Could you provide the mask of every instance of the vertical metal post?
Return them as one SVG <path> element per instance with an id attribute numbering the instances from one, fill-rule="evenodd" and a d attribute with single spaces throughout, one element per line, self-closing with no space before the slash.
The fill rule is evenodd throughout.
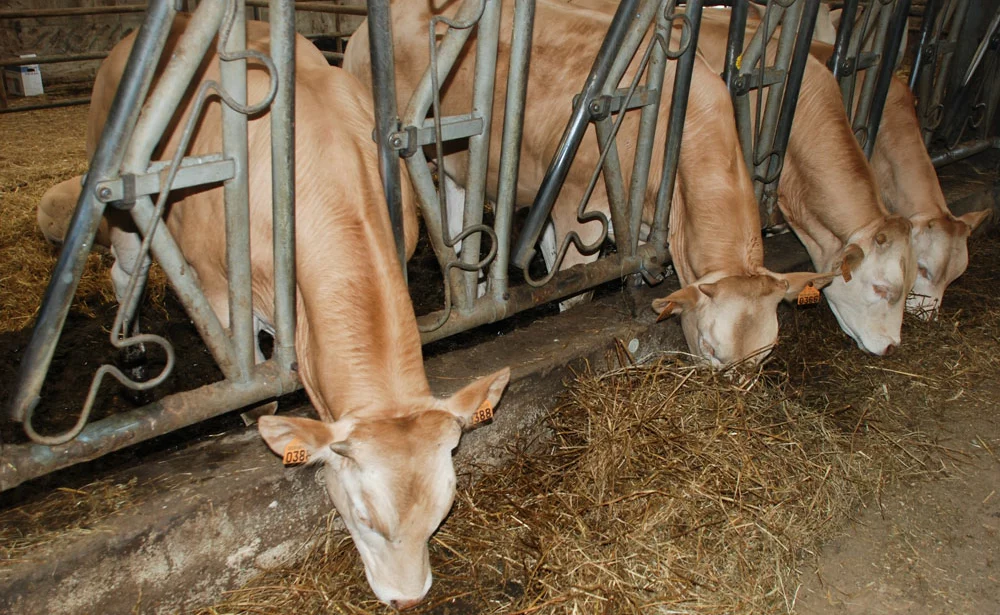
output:
<path id="1" fill-rule="evenodd" d="M 535 246 L 568 173 L 572 162 L 588 126 L 590 117 L 589 103 L 600 93 L 627 32 L 627 28 L 633 17 L 638 0 L 622 0 L 613 18 L 606 36 L 598 53 L 553 159 L 542 181 L 514 251 L 513 263 L 521 269 L 527 269 L 533 255 Z"/>
<path id="2" fill-rule="evenodd" d="M 738 65 L 741 61 L 742 52 L 744 47 L 746 24 L 748 13 L 749 0 L 735 0 L 730 16 L 724 71 L 722 76 L 731 94 L 735 94 L 737 89 L 736 84 L 740 69 Z"/>
<path id="3" fill-rule="evenodd" d="M 295 48 L 296 41 L 294 0 L 271 0 L 269 8 L 271 51 L 277 70 L 278 89 L 270 110 L 272 178 L 275 326 L 274 357 L 283 369 L 288 370 L 296 360 L 295 347 L 296 306 L 295 245 L 295 81 L 296 77 Z"/>
<path id="4" fill-rule="evenodd" d="M 858 5 L 858 0 L 846 0 L 843 8 L 832 55 L 828 61 L 828 67 L 839 81 L 851 68 L 846 61 L 850 42 L 855 23 Z"/>
<path id="5" fill-rule="evenodd" d="M 499 302 L 506 301 L 507 296 L 511 230 L 517 191 L 518 168 L 523 131 L 525 105 L 535 11 L 535 0 L 516 0 L 515 5 L 502 141 L 494 229 L 499 243 L 495 260 L 491 268 L 491 293 L 494 300 Z"/>
<path id="6" fill-rule="evenodd" d="M 668 60 L 666 47 L 669 43 L 671 34 L 670 27 L 664 11 L 657 12 L 653 43 L 655 46 L 650 57 L 647 73 L 646 88 L 651 92 L 655 90 L 656 94 L 650 104 L 644 107 L 641 112 L 635 151 L 635 155 L 629 189 L 630 235 L 632 243 L 627 254 L 634 257 L 637 253 L 643 213 L 656 131 L 663 94 L 663 87 Z M 662 45 L 657 43 L 657 37 L 662 37 Z"/>
<path id="7" fill-rule="evenodd" d="M 42 302 L 30 342 L 21 361 L 17 390 L 8 413 L 14 421 L 22 421 L 27 409 L 36 405 L 63 326 L 106 205 L 96 198 L 95 191 L 99 182 L 116 177 L 125 152 L 125 147 L 135 127 L 142 103 L 150 86 L 160 56 L 170 31 L 170 25 L 176 12 L 172 0 L 151 0 L 143 23 L 138 32 L 122 76 L 121 84 L 112 101 L 102 133 L 93 157 L 61 252 Z"/>
<path id="8" fill-rule="evenodd" d="M 472 115 L 483 119 L 482 132 L 469 138 L 469 160 L 466 179 L 466 196 L 463 229 L 482 224 L 489 160 L 490 139 L 501 10 L 501 0 L 484 0 L 486 4 L 477 29 L 477 38 L 472 107 Z M 469 310 L 477 296 L 479 270 L 462 272 L 462 287 L 455 293 L 456 305 L 460 310 Z M 473 265 L 480 261 L 481 233 L 473 233 L 463 240 L 461 259 L 466 264 Z"/>
<path id="9" fill-rule="evenodd" d="M 249 380 L 255 358 L 255 345 L 253 321 L 250 259 L 249 206 L 248 121 L 247 116 L 222 104 L 222 138 L 224 155 L 234 161 L 234 177 L 224 183 L 227 273 L 229 285 L 229 328 L 241 381 Z M 247 100 L 247 75 L 245 58 L 220 62 L 220 78 L 222 86 L 238 104 L 245 105 Z M 228 54 L 237 54 L 246 49 L 246 23 L 245 4 L 235 1 L 229 10 L 233 12 L 231 27 L 223 51 Z"/>
<path id="10" fill-rule="evenodd" d="M 399 120 L 397 108 L 390 6 L 389 0 L 367 0 L 372 79 L 372 89 L 375 107 L 375 132 L 379 155 L 379 168 L 400 264 L 405 278 L 406 270 L 405 238 L 403 224 L 399 157 L 390 144 L 391 135 L 399 129 Z"/>
<path id="11" fill-rule="evenodd" d="M 686 15 L 690 25 L 690 39 L 686 52 L 677 60 L 675 81 L 671 102 L 668 127 L 669 132 L 666 144 L 662 175 L 657 197 L 653 224 L 650 240 L 661 260 L 665 263 L 670 210 L 676 177 L 685 118 L 702 16 L 703 0 L 689 0 L 686 6 Z"/>
<path id="12" fill-rule="evenodd" d="M 920 76 L 924 66 L 928 61 L 927 55 L 930 50 L 927 48 L 938 12 L 940 4 L 940 0 L 928 0 L 925 5 L 923 21 L 921 27 L 919 41 L 913 66 L 910 73 L 909 86 L 910 90 L 915 93 Z"/>
<path id="13" fill-rule="evenodd" d="M 853 98 L 845 99 L 845 107 L 848 112 L 848 117 L 852 119 L 852 128 L 857 136 L 868 123 L 868 113 L 870 109 L 875 91 L 876 82 L 880 73 L 876 70 L 866 69 L 860 95 L 856 107 Z M 886 41 L 893 13 L 887 9 L 882 10 L 880 5 L 875 3 L 871 10 L 878 11 L 877 17 L 875 37 L 873 44 L 872 52 L 880 56 L 880 61 L 886 57 Z M 862 53 L 861 41 L 856 57 L 860 60 Z M 867 38 L 869 32 L 862 32 L 861 36 Z M 862 132 L 863 137 L 868 141 L 868 135 Z M 852 81 L 857 82 L 857 71 Z"/>
<path id="14" fill-rule="evenodd" d="M 910 6 L 910 0 L 898 0 L 895 12 L 891 18 L 888 35 L 884 43 L 882 58 L 875 86 L 871 107 L 867 115 L 866 132 L 866 141 L 863 148 L 867 158 L 871 158 L 874 148 L 886 99 L 894 71 L 899 48 L 907 23 Z"/>

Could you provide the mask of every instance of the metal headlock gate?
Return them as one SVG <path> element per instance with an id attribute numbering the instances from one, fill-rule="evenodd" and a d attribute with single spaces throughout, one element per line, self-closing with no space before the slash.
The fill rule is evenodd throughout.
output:
<path id="1" fill-rule="evenodd" d="M 154 91 L 149 88 L 178 5 L 172 0 L 153 0 L 136 39 L 23 360 L 10 416 L 22 424 L 32 443 L 4 446 L 0 454 L 0 490 L 215 416 L 299 389 L 295 367 L 294 170 L 294 1 L 270 0 L 271 56 L 245 50 L 245 3 L 234 0 L 202 0 Z M 382 177 L 401 261 L 403 253 L 399 158 L 404 158 L 444 280 L 444 308 L 418 319 L 425 343 L 629 276 L 641 275 L 649 284 L 659 282 L 668 263 L 667 227 L 702 12 L 702 0 L 689 0 L 681 11 L 676 0 L 622 0 L 615 13 L 516 243 L 512 245 L 512 227 L 536 1 L 515 0 L 504 118 L 498 187 L 492 223 L 485 224 L 486 179 L 500 19 L 500 0 L 465 0 L 453 18 L 435 17 L 428 26 L 429 65 L 401 118 L 396 108 L 389 0 L 368 0 L 376 131 Z M 167 366 L 152 380 L 137 383 L 112 364 L 99 367 L 76 427 L 64 434 L 46 437 L 35 432 L 32 421 L 57 342 L 101 217 L 107 206 L 128 211 L 143 234 L 141 260 L 115 320 L 110 343 L 121 350 L 155 343 L 167 352 Z M 767 224 L 776 210 L 776 191 L 819 0 L 770 0 L 759 30 L 744 47 L 748 0 L 735 1 L 724 77 L 734 98 L 741 141 Z M 86 422 L 102 379 L 108 374 L 131 389 L 148 390 L 168 378 L 174 363 L 170 342 L 154 334 L 137 334 L 133 325 L 151 255 L 157 259 L 226 379 L 166 397 L 141 408 L 90 423 Z M 271 108 L 272 157 L 272 170 L 275 271 L 275 351 L 270 360 L 254 365 L 254 334 L 250 302 L 247 172 L 247 116 Z M 171 189 L 224 182 L 231 327 L 222 328 L 161 217 Z M 223 98 L 223 151 L 214 155 L 154 161 L 149 158 L 178 108 L 188 83 L 217 34 L 223 72 L 214 89 Z M 577 211 L 579 220 L 598 220 L 604 229 L 598 241 L 586 246 L 574 232 L 563 239 L 548 275 L 533 279 L 528 266 L 588 125 L 594 123 L 601 155 Z M 468 138 L 469 160 L 462 231 L 451 236 L 447 224 L 447 202 L 429 167 L 429 157 L 441 162 L 444 142 Z M 477 40 L 471 114 L 441 117 L 439 91 L 474 31 Z M 626 186 L 615 140 L 626 112 L 641 113 L 630 183 Z M 267 100 L 246 102 L 246 62 L 249 57 L 266 65 L 272 84 Z M 664 147 L 663 171 L 652 219 L 643 221 L 644 196 L 654 147 Z M 654 143 L 668 61 L 677 61 L 665 144 Z M 560 266 L 571 244 L 584 253 L 597 251 L 608 235 L 613 226 L 616 253 L 562 271 Z M 603 174 L 611 215 L 587 210 L 588 198 Z M 766 64 L 768 42 L 783 22 L 773 65 Z M 748 93 L 765 86 L 756 111 L 750 110 Z M 436 45 L 433 33 L 439 22 L 448 28 Z M 628 84 L 621 83 L 630 65 L 640 67 Z M 640 237 L 644 221 L 650 226 L 648 237 Z M 491 243 L 482 257 L 482 235 Z M 200 104 L 211 88 L 199 89 Z M 510 279 L 517 268 L 522 280 Z"/>

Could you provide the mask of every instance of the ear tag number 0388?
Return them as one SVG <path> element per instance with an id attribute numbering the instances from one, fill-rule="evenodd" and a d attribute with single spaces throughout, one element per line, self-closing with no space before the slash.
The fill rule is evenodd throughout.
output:
<path id="1" fill-rule="evenodd" d="M 471 425 L 475 425 L 479 423 L 487 421 L 493 418 L 493 407 L 490 401 L 488 399 L 483 401 L 483 402 L 472 416 Z"/>
<path id="2" fill-rule="evenodd" d="M 300 465 L 309 461 L 309 455 L 307 449 L 299 440 L 292 440 L 285 446 L 283 457 L 283 464 L 286 466 Z"/>

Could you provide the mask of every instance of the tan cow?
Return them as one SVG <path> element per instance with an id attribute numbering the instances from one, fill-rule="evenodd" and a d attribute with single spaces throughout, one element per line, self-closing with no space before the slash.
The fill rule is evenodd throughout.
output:
<path id="1" fill-rule="evenodd" d="M 749 357 L 760 361 L 778 339 L 777 304 L 784 298 L 795 297 L 810 280 L 821 286 L 830 276 L 807 273 L 777 274 L 764 268 L 759 217 L 749 177 L 740 157 L 731 105 L 725 85 L 701 60 L 697 61 L 670 223 L 670 251 L 683 289 L 653 304 L 658 311 L 681 314 L 682 327 L 691 352 L 719 367 Z M 558 1 L 540 0 L 537 5 L 516 203 L 530 204 L 572 110 L 572 96 L 578 92 L 611 20 L 602 12 L 575 8 Z M 400 2 L 392 5 L 399 105 L 404 109 L 428 62 L 427 29 L 432 12 L 424 2 Z M 578 223 L 575 212 L 600 154 L 592 131 L 585 138 L 552 213 L 557 245 L 573 230 L 588 244 L 599 238 L 600 225 Z M 508 61 L 513 1 L 505 0 L 494 102 L 488 187 L 491 197 L 496 193 Z M 443 92 L 442 105 L 446 114 L 469 113 L 473 54 L 467 51 Z M 651 173 L 645 196 L 645 221 L 650 222 L 662 168 L 670 96 L 663 97 Z M 366 81 L 370 80 L 367 24 L 362 24 L 353 36 L 345 54 L 344 67 Z M 628 184 L 639 114 L 632 111 L 624 121 L 618 146 Z M 465 177 L 465 155 L 448 156 L 444 166 L 454 177 Z M 588 209 L 609 212 L 607 194 L 600 182 Z M 562 267 L 593 260 L 597 255 L 579 253 L 571 247 Z M 673 70 L 669 68 L 664 91 L 672 89 Z M 454 14 L 454 5 L 443 12 Z"/>
<path id="2" fill-rule="evenodd" d="M 826 67 L 814 57 L 809 57 L 807 64 L 779 186 L 779 205 L 785 217 L 808 251 L 818 271 L 842 269 L 844 273 L 823 290 L 841 326 L 863 350 L 879 355 L 887 354 L 899 345 L 901 325 L 907 297 L 914 284 L 916 265 L 910 234 L 911 226 L 907 218 L 889 213 L 884 206 L 873 171 L 854 137 L 840 101 L 838 84 Z M 729 16 L 726 10 L 705 10 L 698 47 L 717 71 L 723 71 Z"/>
<path id="3" fill-rule="evenodd" d="M 378 171 L 376 148 L 372 140 L 373 104 L 364 87 L 346 72 L 330 67 L 308 40 L 297 38 L 295 177 L 296 184 L 297 350 L 300 378 L 321 420 L 266 415 L 259 420 L 260 433 L 272 449 L 281 455 L 292 441 L 305 448 L 310 462 L 324 464 L 326 487 L 360 551 L 370 585 L 380 600 L 402 609 L 420 601 L 432 583 L 427 541 L 450 509 L 456 491 L 452 452 L 483 403 L 496 405 L 509 379 L 509 368 L 474 382 L 447 399 L 432 397 L 425 374 L 416 320 L 396 256 Z M 222 189 L 217 188 L 192 194 L 173 204 L 167 224 L 199 278 L 221 322 L 228 323 L 224 242 L 219 240 L 224 225 Z M 273 293 L 269 116 L 263 112 L 249 123 L 253 313 L 266 324 L 272 320 Z M 105 109 L 133 40 L 131 36 L 116 46 L 99 72 L 94 90 L 94 109 Z M 188 153 L 198 155 L 221 151 L 220 110 L 214 102 L 205 114 Z M 248 101 L 260 100 L 269 89 L 266 74 L 258 65 L 248 74 Z M 411 190 L 404 184 L 405 212 L 408 219 L 407 252 L 413 251 L 416 225 Z M 268 26 L 254 22 L 247 28 L 251 48 L 268 51 Z M 169 56 L 189 19 L 178 17 L 164 55 Z M 218 78 L 214 56 L 205 68 L 203 79 Z M 174 133 L 159 156 L 168 156 L 176 147 L 178 134 Z"/>
<path id="4" fill-rule="evenodd" d="M 871 161 L 884 202 L 889 210 L 907 217 L 912 225 L 912 237 L 918 272 L 912 292 L 907 300 L 907 310 L 924 319 L 935 318 L 946 288 L 965 271 L 968 264 L 968 236 L 989 216 L 989 211 L 975 211 L 956 217 L 949 210 L 934 167 L 924 143 L 915 109 L 915 100 L 907 85 L 895 75 L 891 81 Z M 815 41 L 810 52 L 824 62 L 832 55 L 833 47 Z"/>

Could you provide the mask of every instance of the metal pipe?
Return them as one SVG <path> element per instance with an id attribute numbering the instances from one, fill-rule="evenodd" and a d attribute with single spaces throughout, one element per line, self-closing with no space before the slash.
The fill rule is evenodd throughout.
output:
<path id="1" fill-rule="evenodd" d="M 868 118 L 880 72 L 868 69 L 865 73 L 860 96 L 856 108 L 853 104 L 853 100 L 845 99 L 845 107 L 848 112 L 848 117 L 852 119 L 852 128 L 856 134 L 869 124 Z M 881 61 L 886 57 L 886 40 L 893 14 L 890 10 L 880 10 L 881 5 L 877 3 L 872 6 L 872 11 L 879 10 L 876 33 L 872 51 L 880 56 Z M 866 145 L 870 140 L 868 133 L 862 133 Z M 858 48 L 857 60 L 861 58 L 861 47 Z M 870 33 L 864 32 L 865 39 Z M 854 82 L 857 78 L 857 72 L 855 72 Z M 853 109 L 855 113 L 849 113 Z"/>
<path id="2" fill-rule="evenodd" d="M 668 123 L 668 137 L 666 141 L 662 175 L 656 201 L 656 206 L 650 238 L 650 243 L 656 248 L 659 259 L 665 262 L 668 257 L 666 250 L 668 239 L 668 227 L 672 200 L 676 178 L 686 112 L 698 42 L 703 4 L 703 0 L 689 0 L 686 5 L 685 14 L 690 23 L 690 38 L 687 49 L 677 61 L 675 78 Z"/>
<path id="3" fill-rule="evenodd" d="M 737 91 L 737 79 L 739 74 L 744 43 L 749 4 L 749 0 L 735 0 L 730 17 L 724 68 L 722 76 L 730 92 L 731 96 L 735 96 Z"/>
<path id="4" fill-rule="evenodd" d="M 858 5 L 858 0 L 846 0 L 842 11 L 842 15 L 839 24 L 833 52 L 827 63 L 828 68 L 832 71 L 834 76 L 838 81 L 848 73 L 851 68 L 847 59 L 851 37 L 855 23 Z"/>
<path id="5" fill-rule="evenodd" d="M 27 409 L 35 407 L 57 343 L 104 211 L 105 205 L 97 199 L 94 191 L 98 182 L 115 175 L 124 156 L 124 148 L 135 127 L 142 102 L 152 80 L 156 66 L 170 30 L 169 25 L 175 14 L 172 0 L 155 0 L 151 5 L 144 22 L 140 28 L 123 72 L 121 83 L 112 101 L 104 128 L 94 154 L 61 252 L 42 302 L 31 339 L 21 362 L 17 389 L 8 413 L 14 421 L 23 421 Z"/>
<path id="6" fill-rule="evenodd" d="M 368 0 L 369 47 L 371 59 L 372 89 L 374 102 L 375 128 L 379 157 L 379 170 L 400 266 L 405 280 L 406 270 L 405 238 L 403 222 L 399 155 L 390 146 L 390 136 L 400 128 L 397 107 L 390 4 L 389 0 Z"/>
<path id="7" fill-rule="evenodd" d="M 99 60 L 106 58 L 109 52 L 92 52 L 77 54 L 54 55 L 17 58 L 9 58 L 0 60 L 0 68 L 38 64 L 47 64 L 82 61 Z"/>
<path id="8" fill-rule="evenodd" d="M 335 4 L 328 2 L 316 2 L 300 0 L 294 3 L 296 10 L 300 11 L 335 14 L 364 16 L 368 14 L 368 8 L 364 6 L 342 5 Z M 268 8 L 270 0 L 245 0 L 245 6 Z"/>
<path id="9" fill-rule="evenodd" d="M 254 372 L 255 380 L 244 384 L 227 381 L 216 382 L 193 390 L 174 394 L 145 406 L 89 424 L 76 439 L 64 444 L 53 446 L 34 444 L 7 445 L 3 447 L 3 462 L 0 466 L 0 491 L 5 491 L 29 480 L 72 465 L 94 459 L 115 451 L 228 412 L 235 408 L 247 406 L 295 391 L 301 386 L 295 374 L 286 371 L 272 360 L 257 366 Z"/>
<path id="10" fill-rule="evenodd" d="M 934 153 L 931 157 L 932 164 L 937 168 L 959 161 L 989 149 L 996 148 L 1000 148 L 1000 137 L 989 138 L 966 143 L 957 146 L 940 152 Z"/>
<path id="11" fill-rule="evenodd" d="M 288 0 L 270 0 L 270 28 L 271 54 L 277 68 L 278 89 L 270 110 L 271 125 L 272 198 L 275 312 L 274 319 L 275 331 L 273 357 L 282 369 L 289 370 L 296 361 L 295 344 L 296 303 L 295 236 L 295 85 L 296 75 L 295 52 L 295 4 Z"/>
<path id="12" fill-rule="evenodd" d="M 421 331 L 421 342 L 426 344 L 480 325 L 504 319 L 522 311 L 575 294 L 613 280 L 619 280 L 628 275 L 639 272 L 648 265 L 657 266 L 658 260 L 652 245 L 646 244 L 639 247 L 637 255 L 633 256 L 614 254 L 587 265 L 579 265 L 556 272 L 550 281 L 541 287 L 522 285 L 509 288 L 507 300 L 501 302 L 478 301 L 471 311 L 464 313 L 453 310 L 444 325 L 429 331 Z M 436 323 L 442 316 L 441 311 L 418 317 L 418 323 L 422 328 L 431 323 Z"/>
<path id="13" fill-rule="evenodd" d="M 556 152 L 540 185 L 534 202 L 529 212 L 513 254 L 513 264 L 522 269 L 527 269 L 534 254 L 537 241 L 546 223 L 588 126 L 590 117 L 589 107 L 591 102 L 599 93 L 609 74 L 613 62 L 621 46 L 639 0 L 622 0 L 618 7 L 571 116 Z"/>
<path id="14" fill-rule="evenodd" d="M 894 72 L 898 51 L 907 23 L 910 0 L 898 0 L 895 12 L 892 16 L 887 37 L 884 41 L 882 59 L 874 89 L 872 103 L 867 115 L 866 133 L 866 141 L 863 148 L 867 158 L 871 158 L 874 148 L 888 92 Z"/>
<path id="15" fill-rule="evenodd" d="M 143 12 L 147 10 L 147 5 L 137 5 L 98 6 L 90 7 L 75 7 L 44 9 L 20 9 L 0 11 L 0 20 L 5 19 L 36 18 L 93 15 Z"/>
<path id="16" fill-rule="evenodd" d="M 644 107 L 641 112 L 636 142 L 635 154 L 629 188 L 630 236 L 632 243 L 626 254 L 633 255 L 637 253 L 648 183 L 656 132 L 663 95 L 663 87 L 668 60 L 666 47 L 670 40 L 670 25 L 664 12 L 660 11 L 657 15 L 652 44 L 656 46 L 651 54 L 647 71 L 646 89 L 650 92 L 657 91 L 650 104 Z"/>
<path id="17" fill-rule="evenodd" d="M 500 303 L 507 300 L 510 241 L 513 213 L 516 206 L 518 171 L 524 121 L 524 114 L 536 4 L 535 0 L 516 0 L 515 5 L 503 128 L 501 148 L 498 187 L 494 228 L 498 243 L 497 254 L 490 272 L 490 288 L 493 300 Z"/>
<path id="18" fill-rule="evenodd" d="M 222 103 L 222 146 L 225 157 L 234 161 L 235 175 L 223 184 L 225 211 L 227 277 L 229 294 L 229 330 L 238 370 L 238 380 L 245 381 L 249 378 L 255 359 L 256 342 L 254 338 L 253 305 L 251 282 L 250 239 L 248 127 L 248 116 Z M 247 102 L 247 61 L 238 55 L 246 48 L 246 18 L 245 5 L 241 2 L 233 2 L 231 21 L 223 25 L 230 32 L 220 32 L 220 39 L 225 41 L 220 58 L 220 85 L 238 105 L 245 106 Z"/>
<path id="19" fill-rule="evenodd" d="M 927 0 L 924 12 L 923 21 L 921 25 L 920 35 L 913 66 L 910 73 L 909 86 L 911 92 L 916 92 L 916 87 L 924 65 L 927 61 L 926 55 L 928 51 L 927 49 L 934 23 L 936 19 L 940 0 Z"/>
<path id="20" fill-rule="evenodd" d="M 473 86 L 472 115 L 483 119 L 483 132 L 468 139 L 468 165 L 465 185 L 466 195 L 463 228 L 467 229 L 482 223 L 484 205 L 486 198 L 486 178 L 488 174 L 491 126 L 502 3 L 498 0 L 487 0 L 478 26 Z M 456 307 L 463 311 L 469 309 L 477 298 L 479 270 L 469 270 L 459 275 L 463 283 L 454 295 Z M 461 258 L 463 263 L 472 266 L 480 261 L 481 233 L 472 233 L 463 240 Z"/>
<path id="21" fill-rule="evenodd" d="M 3 108 L 0 108 L 0 114 L 14 113 L 48 109 L 57 108 L 87 104 L 91 102 L 91 98 L 76 98 L 58 101 L 31 105 L 27 105 Z"/>

